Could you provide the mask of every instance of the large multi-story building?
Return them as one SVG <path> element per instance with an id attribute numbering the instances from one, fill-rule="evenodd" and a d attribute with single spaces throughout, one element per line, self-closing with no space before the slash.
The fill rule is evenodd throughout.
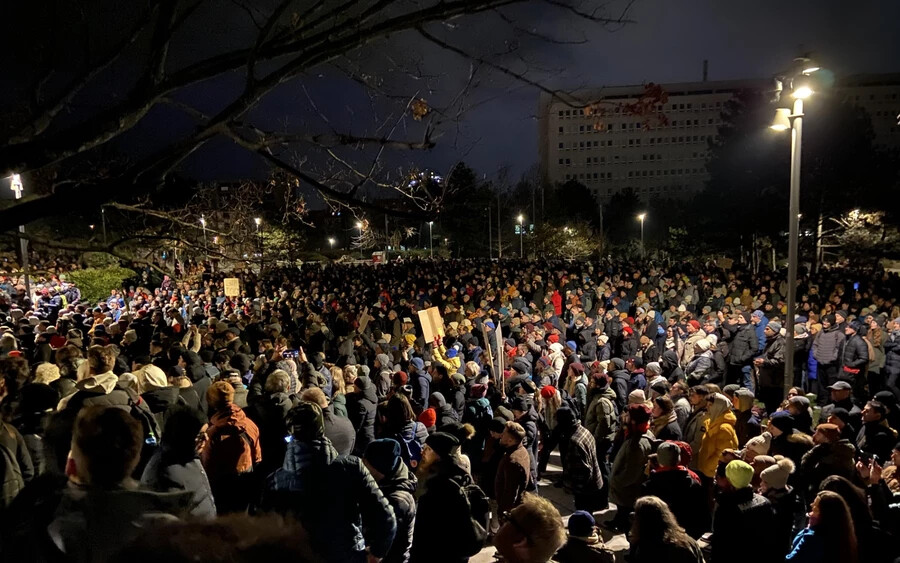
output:
<path id="1" fill-rule="evenodd" d="M 623 113 L 617 108 L 638 100 L 645 90 L 645 86 L 622 86 L 572 93 L 577 99 L 606 102 L 615 109 L 600 118 L 548 94 L 541 94 L 539 112 L 539 147 L 542 175 L 545 180 L 556 183 L 574 180 L 586 185 L 598 199 L 604 200 L 621 190 L 632 187 L 641 199 L 656 197 L 681 197 L 700 191 L 708 179 L 706 166 L 709 143 L 717 136 L 725 104 L 743 90 L 763 90 L 772 88 L 772 80 L 738 80 L 664 84 L 663 88 L 668 95 L 667 101 L 656 109 L 667 117 L 667 123 L 645 125 L 646 117 Z M 851 76 L 838 82 L 835 90 L 848 101 L 864 108 L 872 116 L 877 143 L 900 148 L 900 130 L 896 117 L 900 110 L 900 74 Z"/>

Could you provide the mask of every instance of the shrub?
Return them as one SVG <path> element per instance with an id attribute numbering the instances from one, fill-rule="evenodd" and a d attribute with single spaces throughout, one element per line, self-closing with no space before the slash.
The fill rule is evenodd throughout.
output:
<path id="1" fill-rule="evenodd" d="M 88 268 L 72 271 L 66 274 L 66 280 L 76 284 L 80 290 L 84 301 L 94 304 L 109 297 L 111 289 L 121 289 L 125 281 L 136 276 L 136 273 L 132 270 L 118 266 L 110 266 L 101 268 Z"/>

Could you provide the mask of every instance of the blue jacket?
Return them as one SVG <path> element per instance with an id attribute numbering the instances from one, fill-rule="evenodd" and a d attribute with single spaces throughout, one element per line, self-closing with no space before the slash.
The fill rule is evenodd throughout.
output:
<path id="1" fill-rule="evenodd" d="M 313 549 L 327 562 L 366 562 L 366 547 L 376 557 L 382 558 L 387 554 L 397 531 L 397 522 L 393 510 L 369 472 L 358 457 L 339 455 L 326 437 L 309 442 L 292 441 L 288 446 L 283 466 L 268 477 L 261 505 L 264 510 L 296 517 L 308 532 Z"/>
<path id="2" fill-rule="evenodd" d="M 764 352 L 766 342 L 765 329 L 769 322 L 769 319 L 765 317 L 762 317 L 759 323 L 755 327 L 756 334 L 758 342 L 758 352 L 757 356 L 762 354 L 763 350 Z"/>
<path id="3" fill-rule="evenodd" d="M 821 563 L 826 561 L 825 552 L 825 544 L 824 539 L 821 535 L 817 535 L 814 528 L 807 528 L 800 531 L 793 540 L 791 551 L 784 561 L 794 563 Z"/>

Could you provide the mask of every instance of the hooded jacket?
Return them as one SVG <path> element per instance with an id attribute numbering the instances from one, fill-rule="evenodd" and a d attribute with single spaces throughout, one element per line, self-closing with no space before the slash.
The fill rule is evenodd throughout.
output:
<path id="1" fill-rule="evenodd" d="M 190 515 L 197 518 L 206 518 L 210 519 L 216 517 L 216 508 L 208 478 L 199 459 L 195 457 L 187 460 L 174 458 L 164 442 L 151 458 L 143 472 L 141 479 L 141 484 L 154 490 L 162 492 L 179 491 L 185 491 L 191 493 Z"/>
<path id="2" fill-rule="evenodd" d="M 614 369 L 610 373 L 611 385 L 616 397 L 616 405 L 618 412 L 623 412 L 627 403 L 628 395 L 630 391 L 630 374 L 625 370 L 624 361 L 619 358 L 615 358 L 610 362 Z"/>
<path id="3" fill-rule="evenodd" d="M 667 350 L 663 352 L 660 363 L 662 370 L 662 375 L 668 380 L 670 384 L 680 381 L 684 381 L 685 377 L 684 372 L 678 363 L 678 354 L 673 350 Z"/>
<path id="4" fill-rule="evenodd" d="M 242 409 L 231 402 L 224 408 L 213 414 L 206 432 L 209 440 L 201 455 L 204 467 L 215 490 L 217 481 L 222 481 L 235 475 L 248 473 L 253 470 L 254 466 L 262 461 L 262 452 L 259 439 L 259 430 L 255 423 L 247 417 Z"/>
<path id="5" fill-rule="evenodd" d="M 296 517 L 308 532 L 311 546 L 327 562 L 366 561 L 366 547 L 374 557 L 383 558 L 387 553 L 397 532 L 397 522 L 393 510 L 369 472 L 358 457 L 340 456 L 325 437 L 307 442 L 295 440 L 288 444 L 283 466 L 268 477 L 261 504 L 264 510 Z"/>
<path id="6" fill-rule="evenodd" d="M 397 523 L 397 531 L 388 553 L 382 560 L 383 563 L 406 563 L 409 559 L 413 536 L 416 511 L 415 493 L 417 488 L 417 478 L 407 467 L 404 463 L 400 463 L 394 475 L 384 477 L 378 484 L 384 496 L 394 511 Z"/>
<path id="7" fill-rule="evenodd" d="M 585 427 L 594 436 L 597 443 L 598 457 L 603 461 L 615 435 L 617 425 L 616 396 L 611 388 L 607 387 L 601 390 L 596 388 L 589 390 L 589 402 L 585 414 Z"/>
<path id="8" fill-rule="evenodd" d="M 709 409 L 709 416 L 704 425 L 704 432 L 698 454 L 698 470 L 708 477 L 714 477 L 721 454 L 725 449 L 738 449 L 738 439 L 734 427 L 737 418 L 732 411 L 730 402 L 724 395 L 716 393 Z"/>
<path id="9" fill-rule="evenodd" d="M 355 385 L 359 391 L 347 394 L 347 408 L 349 418 L 356 432 L 356 440 L 353 451 L 355 455 L 362 455 L 367 447 L 375 438 L 374 428 L 377 402 L 376 390 L 373 383 L 368 377 L 362 376 L 356 378 Z"/>
<path id="10" fill-rule="evenodd" d="M 435 408 L 437 418 L 436 419 L 435 428 L 439 429 L 445 425 L 454 422 L 459 422 L 459 418 L 456 411 L 446 400 L 442 393 L 438 392 L 434 392 L 430 395 L 429 404 Z"/>
<path id="11" fill-rule="evenodd" d="M 118 376 L 111 372 L 102 374 L 92 375 L 76 383 L 76 392 L 61 400 L 57 410 L 70 409 L 78 410 L 87 406 L 127 406 L 129 402 L 129 393 L 125 389 L 118 385 Z"/>

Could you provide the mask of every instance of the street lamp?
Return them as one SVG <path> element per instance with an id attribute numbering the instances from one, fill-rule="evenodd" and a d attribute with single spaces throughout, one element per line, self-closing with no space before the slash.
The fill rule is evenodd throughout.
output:
<path id="1" fill-rule="evenodd" d="M 644 236 L 644 222 L 646 217 L 646 213 L 640 213 L 637 218 L 640 220 L 641 228 L 641 236 L 640 240 L 641 256 L 642 261 L 645 257 Z"/>
<path id="2" fill-rule="evenodd" d="M 362 234 L 363 224 L 361 221 L 357 221 L 356 224 L 356 228 L 358 229 L 359 233 L 359 254 L 361 260 L 363 256 L 362 249 Z"/>
<path id="3" fill-rule="evenodd" d="M 329 237 L 328 240 L 330 247 L 333 250 L 335 242 L 335 238 L 331 237 Z"/>
<path id="4" fill-rule="evenodd" d="M 789 228 L 787 313 L 784 325 L 788 332 L 785 338 L 785 365 L 784 392 L 786 396 L 793 384 L 794 358 L 794 341 L 792 332 L 795 318 L 797 283 L 797 268 L 799 257 L 799 219 L 800 215 L 799 202 L 802 145 L 803 101 L 814 93 L 809 76 L 820 69 L 810 59 L 803 57 L 795 60 L 795 71 L 779 78 L 782 82 L 791 84 L 792 109 L 778 108 L 771 128 L 776 131 L 784 131 L 791 128 L 791 161 L 789 207 Z"/>
<path id="5" fill-rule="evenodd" d="M 433 234 L 432 236 L 433 221 L 429 221 L 428 223 L 429 229 L 429 242 L 430 254 L 430 258 L 433 259 Z"/>
<path id="6" fill-rule="evenodd" d="M 209 250 L 207 242 L 206 224 L 205 216 L 201 214 L 200 223 L 202 228 L 204 244 L 204 248 L 206 252 L 207 263 L 209 261 Z"/>
<path id="7" fill-rule="evenodd" d="M 22 267 L 24 274 L 24 279 L 26 291 L 26 295 L 31 299 L 30 277 L 28 273 L 28 249 L 27 251 L 28 242 L 26 238 L 20 236 L 19 240 L 20 244 L 21 260 Z M 21 199 L 24 186 L 20 174 L 11 174 L 10 189 L 14 191 L 16 200 Z M 25 235 L 25 225 L 19 225 L 19 234 Z"/>
<path id="8" fill-rule="evenodd" d="M 524 231 L 523 224 L 524 218 L 522 214 L 519 214 L 517 218 L 519 226 L 520 242 L 520 259 L 524 259 L 523 244 L 523 239 Z"/>
<path id="9" fill-rule="evenodd" d="M 260 228 L 261 224 L 261 218 L 257 217 L 253 219 L 257 229 L 258 244 L 260 260 L 260 276 L 262 273 L 264 263 L 263 252 L 263 247 Z"/>

